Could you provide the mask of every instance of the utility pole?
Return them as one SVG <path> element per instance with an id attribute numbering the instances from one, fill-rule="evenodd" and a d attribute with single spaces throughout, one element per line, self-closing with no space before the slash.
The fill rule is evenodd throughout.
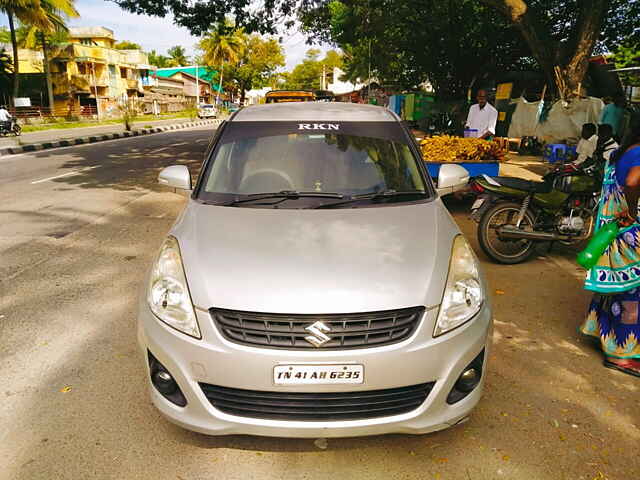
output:
<path id="1" fill-rule="evenodd" d="M 326 66 L 327 65 L 323 64 L 323 70 L 322 75 L 321 88 L 322 90 L 326 90 Z"/>

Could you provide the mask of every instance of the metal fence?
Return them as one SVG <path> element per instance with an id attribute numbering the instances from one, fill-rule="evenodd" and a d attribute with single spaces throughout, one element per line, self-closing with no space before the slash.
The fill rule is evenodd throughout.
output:
<path id="1" fill-rule="evenodd" d="M 24 107 L 10 108 L 9 111 L 11 115 L 19 119 L 49 119 L 56 118 L 79 117 L 85 117 L 92 118 L 97 115 L 97 110 L 95 106 L 83 106 L 71 108 L 65 107 L 58 107 L 54 108 L 46 107 L 33 106 L 31 107 Z"/>

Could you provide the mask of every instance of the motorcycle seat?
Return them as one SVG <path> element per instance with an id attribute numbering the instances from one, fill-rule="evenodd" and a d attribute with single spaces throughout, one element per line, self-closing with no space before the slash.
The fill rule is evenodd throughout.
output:
<path id="1" fill-rule="evenodd" d="M 504 187 L 534 193 L 547 193 L 551 191 L 553 187 L 550 182 L 541 182 L 531 181 L 513 177 L 506 177 L 498 176 L 496 177 L 488 177 L 492 181 Z"/>

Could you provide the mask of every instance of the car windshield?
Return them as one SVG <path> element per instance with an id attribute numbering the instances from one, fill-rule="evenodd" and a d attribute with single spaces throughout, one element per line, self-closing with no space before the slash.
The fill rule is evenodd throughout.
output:
<path id="1" fill-rule="evenodd" d="M 201 182 L 198 198 L 215 203 L 219 203 L 258 194 L 285 192 L 298 192 L 303 194 L 296 198 L 290 194 L 287 202 L 277 202 L 279 208 L 303 208 L 299 203 L 316 204 L 330 202 L 320 194 L 338 194 L 343 198 L 352 198 L 359 195 L 383 192 L 412 192 L 415 196 L 399 195 L 392 200 L 388 194 L 384 202 L 376 200 L 375 204 L 415 201 L 416 194 L 422 200 L 429 192 L 412 151 L 407 144 L 388 139 L 346 134 L 312 132 L 235 138 L 231 141 L 222 140 Z M 350 207 L 362 206 L 357 202 L 353 202 Z"/>

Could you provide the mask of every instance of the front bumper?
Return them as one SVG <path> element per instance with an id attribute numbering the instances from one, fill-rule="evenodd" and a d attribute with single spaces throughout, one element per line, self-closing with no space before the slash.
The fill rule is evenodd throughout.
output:
<path id="1" fill-rule="evenodd" d="M 153 403 L 169 420 L 185 428 L 209 435 L 244 434 L 281 437 L 349 437 L 393 433 L 421 434 L 444 429 L 464 421 L 481 397 L 489 351 L 492 323 L 490 306 L 486 303 L 474 319 L 458 329 L 434 339 L 430 335 L 438 309 L 427 310 L 420 326 L 411 338 L 397 344 L 374 348 L 337 351 L 291 351 L 249 347 L 227 342 L 217 331 L 207 311 L 196 311 L 203 339 L 196 340 L 172 329 L 156 319 L 142 299 L 139 310 L 138 339 L 148 370 L 147 351 L 151 352 L 175 378 L 187 401 L 186 407 L 180 407 L 168 401 L 149 383 Z M 386 389 L 413 385 L 435 381 L 434 387 L 423 404 L 409 413 L 387 417 L 362 420 L 328 421 L 290 421 L 257 419 L 228 415 L 214 408 L 205 396 L 198 383 L 251 390 L 301 392 L 337 392 Z M 365 373 L 365 383 L 360 385 L 317 385 L 277 386 L 273 384 L 273 368 L 279 364 L 363 364 Z M 462 370 L 485 348 L 482 381 L 467 397 L 452 405 L 447 404 L 446 399 Z"/>

